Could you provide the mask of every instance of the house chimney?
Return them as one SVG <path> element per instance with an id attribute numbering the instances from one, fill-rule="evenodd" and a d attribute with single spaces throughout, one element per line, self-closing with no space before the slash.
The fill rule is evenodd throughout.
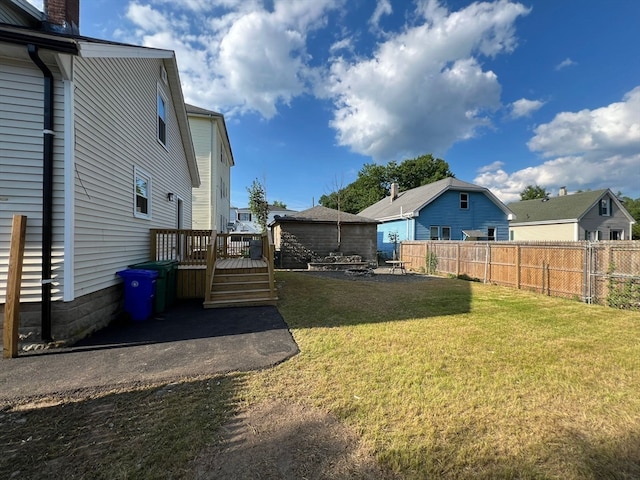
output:
<path id="1" fill-rule="evenodd" d="M 563 186 L 559 188 L 559 192 L 558 196 L 565 196 L 567 195 L 567 191 L 566 186 Z"/>
<path id="2" fill-rule="evenodd" d="M 79 0 L 44 0 L 44 11 L 46 18 L 44 25 L 45 30 L 58 33 L 79 35 Z"/>
<path id="3" fill-rule="evenodd" d="M 390 198 L 392 203 L 398 196 L 398 190 L 399 186 L 398 183 L 394 182 L 393 182 L 390 187 Z"/>

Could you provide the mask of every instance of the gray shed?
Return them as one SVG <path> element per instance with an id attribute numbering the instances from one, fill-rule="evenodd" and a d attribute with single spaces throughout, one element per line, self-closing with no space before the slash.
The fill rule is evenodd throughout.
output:
<path id="1" fill-rule="evenodd" d="M 274 221 L 269 225 L 272 231 L 276 250 L 276 268 L 307 268 L 308 263 L 320 261 L 325 257 L 338 253 L 345 255 L 358 255 L 366 262 L 375 262 L 377 257 L 377 227 L 378 221 L 368 218 L 320 206 L 289 215 L 275 217 Z"/>

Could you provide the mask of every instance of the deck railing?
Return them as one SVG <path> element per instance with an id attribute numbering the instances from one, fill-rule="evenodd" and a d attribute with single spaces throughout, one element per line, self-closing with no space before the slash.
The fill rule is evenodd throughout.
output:
<path id="1" fill-rule="evenodd" d="M 180 266 L 202 266 L 206 265 L 206 255 L 207 247 L 211 241 L 212 231 L 208 230 L 172 229 L 151 229 L 150 258 L 153 261 L 172 260 L 177 260 Z"/>

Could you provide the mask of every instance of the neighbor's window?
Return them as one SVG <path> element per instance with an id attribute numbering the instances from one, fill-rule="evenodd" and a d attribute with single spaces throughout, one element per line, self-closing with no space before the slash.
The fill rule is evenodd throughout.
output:
<path id="1" fill-rule="evenodd" d="M 251 221 L 251 213 L 247 213 L 241 212 L 239 213 L 238 214 L 238 220 L 241 221 Z"/>
<path id="2" fill-rule="evenodd" d="M 495 241 L 496 239 L 496 228 L 494 227 L 489 227 L 488 229 L 487 238 L 488 236 L 488 241 Z"/>
<path id="3" fill-rule="evenodd" d="M 437 226 L 431 226 L 430 229 L 430 239 L 433 240 L 439 240 L 439 227 Z"/>
<path id="4" fill-rule="evenodd" d="M 600 215 L 603 216 L 610 216 L 611 212 L 610 205 L 610 199 L 608 198 L 603 198 L 600 202 Z"/>
<path id="5" fill-rule="evenodd" d="M 151 176 L 145 172 L 137 168 L 134 168 L 134 216 L 139 218 L 151 219 Z"/>
<path id="6" fill-rule="evenodd" d="M 469 207 L 469 194 L 467 193 L 460 193 L 460 208 L 463 209 L 468 209 Z"/>
<path id="7" fill-rule="evenodd" d="M 621 230 L 611 230 L 610 233 L 610 240 L 623 240 L 623 231 Z"/>
<path id="8" fill-rule="evenodd" d="M 442 227 L 442 240 L 451 240 L 451 228 L 449 227 Z"/>
<path id="9" fill-rule="evenodd" d="M 166 147 L 167 143 L 166 111 L 166 101 L 162 94 L 158 90 L 157 97 L 157 135 L 158 140 L 162 145 Z"/>

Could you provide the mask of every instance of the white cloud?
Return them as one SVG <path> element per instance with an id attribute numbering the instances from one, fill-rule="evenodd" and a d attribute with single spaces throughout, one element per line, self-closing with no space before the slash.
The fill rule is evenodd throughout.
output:
<path id="1" fill-rule="evenodd" d="M 558 113 L 551 122 L 538 126 L 535 130 L 535 135 L 528 143 L 529 148 L 550 159 L 537 166 L 527 168 L 510 174 L 504 171 L 501 164 L 482 170 L 474 181 L 479 184 L 491 188 L 501 199 L 509 201 L 518 200 L 520 192 L 529 184 L 541 185 L 550 190 L 565 185 L 574 190 L 583 189 L 611 188 L 615 192 L 620 191 L 635 198 L 640 192 L 640 85 L 625 95 L 623 100 L 598 109 Z"/>
<path id="2" fill-rule="evenodd" d="M 129 20 L 130 20 L 138 27 L 147 32 L 156 30 L 158 25 L 166 25 L 166 18 L 158 11 L 154 9 L 149 5 L 143 5 L 136 3 L 130 3 L 126 15 Z"/>
<path id="3" fill-rule="evenodd" d="M 380 19 L 383 15 L 388 15 L 392 14 L 393 10 L 392 11 L 392 6 L 389 0 L 378 0 L 376 7 L 369 21 L 370 25 L 375 28 L 378 28 Z"/>
<path id="4" fill-rule="evenodd" d="M 419 2 L 417 13 L 424 16 L 422 23 L 408 28 L 379 45 L 372 57 L 351 62 L 343 58 L 334 59 L 329 80 L 329 91 L 335 105 L 335 114 L 331 126 L 336 129 L 338 144 L 349 147 L 354 151 L 382 161 L 402 155 L 412 155 L 431 151 L 435 153 L 444 151 L 456 141 L 473 137 L 479 128 L 490 124 L 487 113 L 500 107 L 501 87 L 494 72 L 483 70 L 476 57 L 480 55 L 491 56 L 512 51 L 516 44 L 513 29 L 514 20 L 530 11 L 523 6 L 502 0 L 494 3 L 475 3 L 457 12 L 449 13 L 435 1 Z"/>
<path id="5" fill-rule="evenodd" d="M 511 110 L 510 114 L 512 118 L 516 118 L 527 117 L 540 108 L 546 103 L 539 100 L 530 100 L 523 98 L 511 103 Z"/>
<path id="6" fill-rule="evenodd" d="M 192 0 L 178 3 L 172 0 L 157 0 L 149 2 L 130 2 L 126 17 L 139 29 L 122 40 L 147 46 L 175 50 L 180 70 L 184 93 L 187 101 L 229 114 L 255 112 L 266 118 L 275 116 L 279 105 L 289 103 L 295 97 L 311 90 L 311 84 L 316 75 L 309 65 L 310 57 L 307 52 L 307 35 L 326 25 L 326 14 L 339 6 L 342 0 L 326 0 L 304 1 L 275 0 L 272 9 L 268 10 L 258 1 L 220 0 L 216 1 Z"/>
<path id="7" fill-rule="evenodd" d="M 567 58 L 564 60 L 555 67 L 555 70 L 560 70 L 562 69 L 570 66 L 577 65 L 577 62 L 576 62 L 569 58 Z"/>
<path id="8" fill-rule="evenodd" d="M 386 33 L 385 40 L 371 53 L 359 51 L 355 58 L 354 41 L 361 33 L 347 30 L 340 24 L 328 24 L 329 13 L 340 19 L 345 0 L 275 0 L 269 9 L 260 0 L 190 0 L 182 3 L 171 0 L 137 0 L 130 2 L 126 15 L 137 30 L 122 35 L 121 40 L 176 51 L 186 101 L 231 115 L 254 112 L 267 119 L 277 115 L 279 107 L 290 104 L 297 96 L 311 94 L 333 101 L 334 117 L 330 127 L 335 128 L 338 144 L 381 161 L 426 152 L 443 152 L 455 142 L 475 136 L 480 128 L 491 125 L 490 114 L 500 107 L 501 87 L 493 71 L 483 69 L 480 58 L 511 52 L 515 48 L 514 21 L 530 11 L 522 5 L 505 0 L 472 4 L 458 12 L 449 12 L 435 0 L 418 0 L 411 23 L 398 33 Z M 337 39 L 320 54 L 330 59 L 326 67 L 319 66 L 323 59 L 312 59 L 308 49 L 309 36 L 329 26 Z M 377 22 L 384 15 L 391 13 L 391 1 L 379 0 L 371 20 Z"/>

